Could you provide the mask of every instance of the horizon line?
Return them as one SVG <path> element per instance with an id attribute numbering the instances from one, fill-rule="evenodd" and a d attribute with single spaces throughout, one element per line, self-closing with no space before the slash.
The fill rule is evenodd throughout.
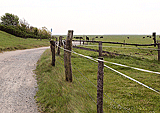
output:
<path id="1" fill-rule="evenodd" d="M 153 34 L 72 34 L 75 35 L 150 35 L 151 36 Z M 52 34 L 53 36 L 56 35 L 68 35 L 66 34 Z M 160 35 L 160 34 L 156 34 L 156 35 Z"/>

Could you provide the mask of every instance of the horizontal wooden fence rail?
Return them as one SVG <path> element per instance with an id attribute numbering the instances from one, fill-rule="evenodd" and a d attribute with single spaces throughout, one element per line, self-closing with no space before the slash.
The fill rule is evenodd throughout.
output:
<path id="1" fill-rule="evenodd" d="M 141 46 L 149 46 L 160 45 L 158 43 L 156 44 L 134 44 L 128 43 L 114 42 L 108 42 L 102 41 L 102 43 L 116 44 L 127 45 Z M 95 43 L 99 43 L 101 41 L 89 41 L 81 40 L 83 42 L 88 42 Z M 80 40 L 73 40 L 71 41 L 75 41 L 80 42 Z"/>
<path id="2" fill-rule="evenodd" d="M 83 39 L 83 43 L 86 42 L 98 43 L 99 45 L 99 50 L 92 49 L 88 48 L 81 47 L 73 46 L 73 48 L 81 49 L 90 51 L 99 52 L 99 56 L 102 56 L 102 53 L 105 53 L 115 55 L 122 55 L 124 54 L 119 54 L 106 51 L 102 51 L 102 44 L 104 43 L 117 44 L 126 45 L 141 46 L 153 46 L 157 45 L 158 49 L 158 61 L 160 61 L 160 44 L 158 40 L 156 44 L 133 44 L 125 43 L 115 42 L 111 42 L 97 41 L 84 41 Z M 71 40 L 73 41 L 80 42 L 80 46 L 81 44 L 81 40 Z M 123 56 L 127 56 L 129 55 L 125 55 Z"/>
<path id="3" fill-rule="evenodd" d="M 101 42 L 104 43 L 117 44 L 128 45 L 141 46 L 154 46 L 156 44 L 134 44 L 126 43 L 114 42 Z"/>

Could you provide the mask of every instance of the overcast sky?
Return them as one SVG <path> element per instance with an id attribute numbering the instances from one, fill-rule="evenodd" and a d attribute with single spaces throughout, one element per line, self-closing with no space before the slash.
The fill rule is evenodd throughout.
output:
<path id="1" fill-rule="evenodd" d="M 0 0 L 0 17 L 6 13 L 11 13 L 17 15 L 20 19 L 24 19 L 32 26 L 40 28 L 46 26 L 50 31 L 51 27 L 53 29 L 52 34 L 57 34 L 66 35 L 68 30 L 74 30 L 74 34 L 97 34 L 101 35 L 106 34 L 152 34 L 152 32 L 157 32 L 157 34 L 160 34 L 160 0 Z"/>

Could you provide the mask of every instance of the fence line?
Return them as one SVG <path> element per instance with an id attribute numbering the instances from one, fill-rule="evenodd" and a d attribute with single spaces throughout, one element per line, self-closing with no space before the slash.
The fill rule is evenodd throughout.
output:
<path id="1" fill-rule="evenodd" d="M 92 57 L 88 56 L 86 56 L 82 54 L 77 53 L 72 50 L 72 51 L 67 50 L 61 47 L 61 49 L 63 49 L 69 52 L 72 52 L 83 57 L 88 58 L 94 61 L 94 60 L 97 61 L 101 61 L 112 64 L 124 67 L 132 68 L 133 69 L 145 72 L 157 74 L 160 74 L 160 72 L 156 72 L 144 69 L 134 67 L 128 66 L 121 64 L 111 62 L 98 59 L 93 59 Z M 58 45 L 57 44 L 57 46 L 58 46 Z"/>
<path id="2" fill-rule="evenodd" d="M 124 67 L 132 68 L 133 69 L 141 71 L 146 72 L 157 74 L 160 74 L 160 72 L 156 72 L 144 69 L 134 67 L 128 66 L 121 64 L 111 62 L 98 59 L 95 60 L 101 61 L 112 64 Z M 82 54 L 81 56 L 83 56 Z M 98 50 L 97 49 L 97 51 L 98 51 Z M 80 54 L 79 53 L 79 55 L 80 55 Z M 87 57 L 86 56 L 86 58 L 87 58 Z"/>
<path id="3" fill-rule="evenodd" d="M 116 44 L 120 44 L 123 45 L 121 44 L 126 45 L 135 45 L 136 47 L 139 46 L 152 46 L 156 47 L 157 44 L 158 48 L 158 51 L 157 49 L 158 53 L 158 61 L 160 61 L 160 42 L 159 44 L 158 40 L 156 44 L 154 40 L 154 44 L 130 44 L 126 43 L 114 42 L 110 42 L 96 41 L 84 41 L 87 42 L 88 45 L 88 42 L 97 43 L 99 43 L 99 50 L 97 50 L 86 48 L 79 47 L 73 46 L 74 47 L 80 49 L 82 49 L 92 51 L 99 52 L 99 56 L 101 56 L 102 52 L 105 53 L 111 54 L 109 53 L 117 55 L 124 55 L 122 54 L 113 53 L 106 51 L 102 51 L 102 46 L 101 48 L 103 42 L 104 43 Z M 72 40 L 75 41 L 80 41 L 78 40 Z M 127 56 L 129 55 L 125 55 L 123 56 Z"/>
<path id="4" fill-rule="evenodd" d="M 68 39 L 67 41 L 68 45 L 67 43 L 66 49 L 65 47 L 64 49 L 64 53 L 72 55 L 70 54 L 73 53 L 86 58 L 94 61 L 99 63 L 98 68 L 99 69 L 101 67 L 106 67 L 111 70 L 119 74 L 124 77 L 128 78 L 128 79 L 133 81 L 153 91 L 159 94 L 160 94 L 160 92 L 159 91 L 152 88 L 136 80 L 135 79 L 128 76 L 108 66 L 103 64 L 104 62 L 103 57 L 100 61 L 100 59 L 93 59 L 92 57 L 83 55 L 84 54 L 80 54 L 73 51 L 71 45 L 72 47 L 72 39 L 70 43 Z M 98 75 L 102 76 L 101 77 L 97 79 L 97 108 L 97 112 L 103 112 L 103 85 L 103 68 L 102 68 L 98 71 Z M 94 99 L 92 97 L 83 86 L 75 76 L 76 75 L 73 75 L 78 82 L 81 86 L 86 92 L 92 100 L 95 104 L 96 103 Z M 99 56 L 102 56 L 102 42 L 99 42 L 98 40 L 99 46 Z M 68 35 L 69 34 L 67 38 L 72 38 L 73 34 L 73 31 L 68 31 Z M 123 67 L 127 67 L 124 65 L 115 63 L 115 65 L 122 65 Z M 64 58 L 65 59 L 67 59 L 70 58 L 70 57 L 68 57 L 69 55 L 66 57 L 65 55 Z M 135 68 L 136 69 L 141 70 L 145 71 L 144 70 L 139 68 Z M 79 71 L 81 75 L 86 78 L 87 77 L 83 76 L 81 72 Z M 65 71 L 66 73 L 66 68 L 67 67 L 69 66 L 66 66 L 65 67 Z M 60 47 L 57 45 L 59 48 L 63 49 L 62 47 Z M 71 62 L 70 61 L 69 63 L 66 64 L 69 64 L 71 65 Z M 98 80 L 102 79 L 102 81 L 98 81 Z M 65 60 L 64 63 L 65 65 L 66 63 L 65 61 L 67 60 Z M 72 73 L 72 69 L 71 69 L 71 75 Z M 155 42 L 154 47 L 155 45 L 155 44 L 158 45 Z M 72 36 L 71 34 L 70 32 L 72 32 Z M 131 67 L 129 68 L 133 68 L 135 67 Z M 100 95 L 102 94 L 102 96 L 98 96 Z M 127 43 L 123 44 L 126 45 L 126 44 Z M 72 80 L 69 81 L 72 82 Z M 118 43 L 113 43 L 116 44 Z M 143 45 L 138 45 L 141 46 Z M 70 69 L 67 69 L 68 70 L 70 70 Z M 151 72 L 153 72 L 152 70 Z M 72 75 L 70 76 L 72 77 Z M 99 88 L 101 89 L 98 89 Z"/>
<path id="5" fill-rule="evenodd" d="M 127 67 L 133 69 L 145 72 L 157 74 L 160 74 L 160 72 L 156 72 L 152 71 L 139 68 L 128 66 L 121 64 L 111 62 L 102 60 L 101 61 L 112 64 L 123 67 Z M 98 60 L 100 59 L 95 59 Z"/>
<path id="6" fill-rule="evenodd" d="M 87 80 L 94 86 L 96 87 L 97 86 L 93 83 L 86 77 L 81 73 L 83 72 L 80 72 L 72 63 L 72 65 L 83 77 Z M 61 56 L 60 58 L 62 58 Z"/>
<path id="7" fill-rule="evenodd" d="M 106 65 L 104 65 L 104 66 L 113 71 L 131 80 L 149 89 L 159 94 L 160 94 L 160 92 L 159 91 L 152 88 L 134 79 L 116 70 Z M 61 47 L 59 48 L 61 48 L 65 50 L 65 51 L 72 52 L 80 56 L 87 58 L 96 62 L 100 61 L 100 59 L 96 59 L 96 60 L 89 56 L 87 56 L 77 53 L 76 52 L 67 50 Z M 58 45 L 57 44 L 57 46 L 58 46 Z"/>
<path id="8" fill-rule="evenodd" d="M 94 99 L 92 97 L 83 86 L 74 75 L 73 73 L 74 78 L 75 77 L 78 82 L 87 93 L 89 97 L 93 100 L 94 103 L 96 103 Z M 63 67 L 63 63 L 62 65 L 59 61 L 59 65 L 60 63 Z"/>
<path id="9" fill-rule="evenodd" d="M 78 82 L 81 86 L 86 92 L 93 101 L 96 105 L 96 103 L 95 101 L 92 97 L 83 86 L 78 80 L 75 76 L 74 73 L 73 75 Z"/>
<path id="10" fill-rule="evenodd" d="M 115 44 L 122 44 L 120 45 L 124 44 L 122 45 L 128 45 L 141 46 L 149 46 L 160 45 L 158 44 L 134 44 L 128 43 L 114 42 L 106 42 L 102 41 L 102 43 L 106 43 Z M 82 41 L 85 42 L 90 42 L 95 43 L 99 43 L 99 41 Z M 71 40 L 74 41 L 80 41 L 78 40 Z"/>
<path id="11" fill-rule="evenodd" d="M 148 48 L 141 48 L 129 47 L 125 47 L 113 46 L 101 46 L 104 47 L 110 47 L 121 48 L 125 48 L 138 49 L 144 49 L 145 51 L 145 49 L 158 51 L 159 49 L 160 51 L 160 49 Z M 92 46 L 95 47 L 100 45 L 79 45 L 82 46 Z"/>
<path id="12" fill-rule="evenodd" d="M 126 109 L 116 102 L 115 101 L 114 99 L 113 99 L 105 93 L 103 94 L 106 96 L 112 101 L 116 104 L 121 108 L 128 112 L 129 113 L 127 110 L 128 109 Z M 72 63 L 72 66 L 85 78 L 87 79 L 85 80 L 88 80 L 96 89 L 97 86 L 87 78 L 76 68 Z M 59 57 L 63 60 L 63 59 L 60 55 Z M 64 65 L 59 62 L 62 66 Z M 96 62 L 96 64 L 97 64 L 97 63 Z"/>
<path id="13" fill-rule="evenodd" d="M 110 98 L 106 93 L 103 94 L 106 96 L 112 101 L 120 107 L 128 112 L 127 110 L 117 103 L 112 99 L 111 100 L 111 96 Z M 95 88 L 96 86 L 96 85 L 92 83 L 89 79 L 84 76 L 74 65 L 71 65 L 75 68 L 76 68 L 77 71 L 84 77 L 93 85 L 94 85 Z"/>
<path id="14" fill-rule="evenodd" d="M 156 92 L 160 94 L 160 93 L 152 88 L 151 88 L 148 86 L 130 77 L 122 73 L 117 71 L 112 68 L 111 69 L 108 65 L 107 68 L 109 67 L 109 69 L 110 69 L 115 72 L 115 71 L 119 73 L 117 74 L 121 74 L 124 75 L 131 80 L 141 85 L 146 87 L 147 88 L 151 89 L 151 90 Z M 72 51 L 67 50 L 61 47 L 60 48 L 65 50 L 66 51 L 71 52 L 83 57 L 87 58 L 96 62 L 98 62 L 99 59 L 96 60 L 89 56 L 86 56 L 82 54 L 77 53 L 72 50 Z M 107 95 L 106 94 L 106 93 L 104 94 L 111 100 L 119 106 L 120 106 L 118 103 L 117 103 Z M 121 109 L 122 108 L 126 111 L 128 112 L 126 109 L 121 106 Z M 104 65 L 105 67 L 107 66 L 105 65 Z M 102 59 L 101 61 L 103 61 Z"/>
<path id="15" fill-rule="evenodd" d="M 82 49 L 82 50 L 88 50 L 89 51 L 99 52 L 99 55 L 102 52 L 102 53 L 106 53 L 110 55 L 120 55 L 120 56 L 128 56 L 128 57 L 131 56 L 131 57 L 134 57 L 134 55 L 131 55 L 131 54 L 129 55 L 122 53 L 121 54 L 120 53 L 110 52 L 109 51 L 100 51 L 95 49 L 91 49 L 91 48 L 85 48 L 85 47 L 73 46 L 73 48 Z M 160 49 L 157 49 L 156 51 L 158 51 L 159 54 L 158 54 L 158 61 L 160 61 Z M 150 50 L 151 53 L 153 50 L 152 51 Z M 103 47 L 103 46 L 102 47 Z M 155 50 L 154 51 L 155 51 Z"/>
<path id="16" fill-rule="evenodd" d="M 116 70 L 106 65 L 104 65 L 104 66 L 113 71 L 131 80 L 149 89 L 159 94 L 160 94 L 160 92 L 159 91 L 152 88 L 134 79 Z"/>
<path id="17" fill-rule="evenodd" d="M 73 48 L 81 49 L 91 51 L 102 53 L 101 52 L 104 53 L 113 54 L 118 55 L 122 55 L 126 56 L 128 55 L 114 53 L 113 52 L 103 51 L 102 50 L 99 52 L 99 50 L 92 49 L 88 48 L 81 47 L 73 46 Z M 102 57 L 102 54 L 98 54 L 101 55 Z"/>

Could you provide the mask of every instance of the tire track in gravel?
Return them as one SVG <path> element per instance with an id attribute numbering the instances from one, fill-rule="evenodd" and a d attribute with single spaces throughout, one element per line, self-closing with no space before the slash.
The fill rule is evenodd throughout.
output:
<path id="1" fill-rule="evenodd" d="M 30 49 L 13 51 L 9 52 L 0 53 L 0 113 L 38 113 L 37 106 L 35 102 L 34 97 L 36 93 L 37 89 L 36 90 L 37 84 L 37 82 L 33 76 L 34 75 L 33 70 L 36 69 L 36 64 L 41 55 L 45 50 L 49 48 L 50 47 L 41 47 L 43 48 Z"/>

